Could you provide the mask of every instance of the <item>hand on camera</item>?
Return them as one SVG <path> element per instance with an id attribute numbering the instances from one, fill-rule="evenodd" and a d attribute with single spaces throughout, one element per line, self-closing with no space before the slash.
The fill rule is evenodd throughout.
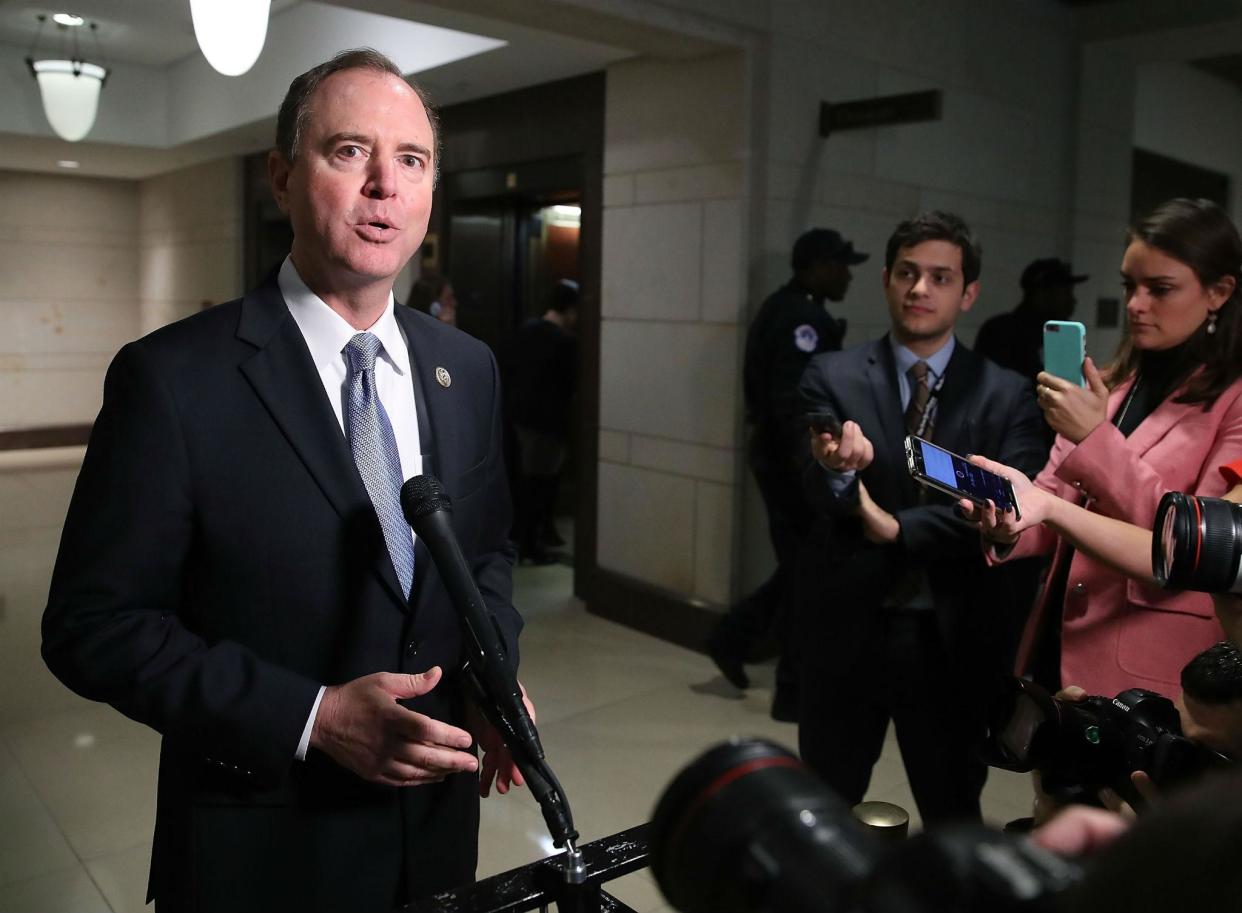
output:
<path id="1" fill-rule="evenodd" d="M 1105 808 L 1128 821 L 1132 821 L 1137 817 L 1135 809 L 1113 789 L 1105 787 L 1098 791 L 1098 797 Z M 1148 802 L 1158 798 L 1159 792 L 1152 779 L 1144 770 L 1131 771 L 1130 780 L 1139 796 Z M 1067 685 L 1055 694 L 1058 700 L 1078 702 L 1088 698 L 1088 691 L 1076 685 Z"/>
<path id="2" fill-rule="evenodd" d="M 1036 392 L 1038 404 L 1043 411 L 1048 424 L 1060 435 L 1077 444 L 1106 419 L 1109 391 L 1093 360 L 1088 357 L 1083 361 L 1083 374 L 1088 386 L 1080 387 L 1075 383 L 1045 372 L 1038 373 Z"/>
<path id="3" fill-rule="evenodd" d="M 1130 820 L 1112 811 L 1080 805 L 1072 805 L 1063 809 L 1050 820 L 1032 832 L 1031 839 L 1036 845 L 1063 856 L 1074 857 L 1091 854 L 1107 846 L 1128 829 Z"/>
<path id="4" fill-rule="evenodd" d="M 812 453 L 816 460 L 825 468 L 837 472 L 862 471 L 874 460 L 874 448 L 857 423 L 853 421 L 846 421 L 842 427 L 841 437 L 837 439 L 827 432 L 817 433 L 812 429 L 810 432 Z"/>

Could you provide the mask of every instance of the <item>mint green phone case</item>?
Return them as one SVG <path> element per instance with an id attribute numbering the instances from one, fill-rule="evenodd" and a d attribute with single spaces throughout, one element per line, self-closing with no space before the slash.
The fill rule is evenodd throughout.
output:
<path id="1" fill-rule="evenodd" d="M 1073 382 L 1081 386 L 1086 386 L 1082 371 L 1082 366 L 1085 355 L 1085 327 L 1082 323 L 1073 321 L 1046 321 L 1043 330 L 1043 364 L 1046 372 Z"/>

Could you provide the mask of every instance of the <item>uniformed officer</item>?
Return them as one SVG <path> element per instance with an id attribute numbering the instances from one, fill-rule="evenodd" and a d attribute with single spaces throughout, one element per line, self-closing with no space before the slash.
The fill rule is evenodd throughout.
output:
<path id="1" fill-rule="evenodd" d="M 774 719 L 797 720 L 796 664 L 790 656 L 781 622 L 798 549 L 811 524 L 811 514 L 803 496 L 800 477 L 807 428 L 799 412 L 797 386 L 805 366 L 814 354 L 841 349 L 847 322 L 829 314 L 824 301 L 842 302 L 852 278 L 850 267 L 866 260 L 869 255 L 858 251 L 834 229 L 813 228 L 797 238 L 791 254 L 792 279 L 763 302 L 748 332 L 744 366 L 744 394 L 751 434 L 749 451 L 750 463 L 766 507 L 777 568 L 766 582 L 730 609 L 708 638 L 708 652 L 724 676 L 739 689 L 750 685 L 743 663 L 753 660 L 760 643 L 774 633 L 781 652 L 772 711 Z"/>

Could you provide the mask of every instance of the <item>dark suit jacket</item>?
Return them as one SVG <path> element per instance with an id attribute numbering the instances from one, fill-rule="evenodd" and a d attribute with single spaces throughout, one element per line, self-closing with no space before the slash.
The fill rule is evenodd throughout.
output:
<path id="1" fill-rule="evenodd" d="M 459 774 L 442 784 L 398 790 L 368 784 L 313 750 L 304 764 L 293 759 L 318 688 L 378 671 L 420 671 L 439 664 L 447 680 L 407 706 L 441 720 L 462 724 L 459 628 L 439 575 L 420 541 L 411 603 L 404 601 L 376 517 L 298 327 L 272 280 L 254 292 L 159 330 L 122 348 L 108 371 L 103 403 L 69 509 L 44 620 L 44 658 L 57 677 L 84 697 L 106 702 L 164 735 L 150 891 L 167 909 L 384 909 L 392 906 L 404 862 L 406 886 L 413 895 L 472 880 L 477 849 L 477 779 Z M 520 619 L 512 606 L 508 495 L 502 465 L 497 370 L 485 345 L 423 314 L 398 306 L 395 313 L 408 338 L 426 472 L 438 474 L 454 502 L 453 525 L 483 593 L 505 634 L 515 662 Z M 451 373 L 450 387 L 434 380 L 437 365 Z"/>
<path id="2" fill-rule="evenodd" d="M 840 664 L 855 656 L 867 625 L 875 622 L 889 586 L 910 565 L 926 569 L 945 646 L 963 662 L 1007 669 L 1019 624 L 1033 597 L 1035 570 L 1028 565 L 1001 576 L 986 568 L 977 528 L 956 515 L 951 497 L 922 489 L 908 473 L 904 452 L 905 426 L 892 350 L 886 337 L 845 351 L 818 355 L 809 363 L 799 388 L 807 410 L 829 408 L 843 420 L 856 420 L 875 447 L 875 460 L 859 476 L 876 504 L 898 517 L 902 532 L 897 544 L 880 546 L 866 541 L 853 511 L 858 499 L 857 483 L 839 496 L 829 486 L 829 474 L 811 460 L 804 475 L 805 489 L 819 517 L 809 547 L 809 559 L 800 589 L 804 623 L 813 642 L 807 661 Z M 1041 432 L 1041 417 L 1025 379 L 971 352 L 959 341 L 947 366 L 932 441 L 960 455 L 982 454 L 1034 475 L 1046 458 Z"/>

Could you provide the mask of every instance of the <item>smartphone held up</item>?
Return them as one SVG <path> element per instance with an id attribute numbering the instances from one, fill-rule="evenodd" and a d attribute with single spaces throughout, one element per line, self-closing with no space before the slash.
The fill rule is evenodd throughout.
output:
<path id="1" fill-rule="evenodd" d="M 983 507 L 990 501 L 1001 511 L 1013 510 L 1017 517 L 1021 517 L 1020 507 L 1011 482 L 999 475 L 974 464 L 962 457 L 916 436 L 908 436 L 905 440 L 907 467 L 912 477 L 921 484 L 960 499 L 964 498 Z"/>
<path id="2" fill-rule="evenodd" d="M 1083 373 L 1083 364 L 1085 357 L 1085 327 L 1081 322 L 1052 320 L 1045 322 L 1043 330 L 1043 363 L 1045 372 L 1069 381 L 1081 387 L 1086 387 L 1086 382 Z"/>

